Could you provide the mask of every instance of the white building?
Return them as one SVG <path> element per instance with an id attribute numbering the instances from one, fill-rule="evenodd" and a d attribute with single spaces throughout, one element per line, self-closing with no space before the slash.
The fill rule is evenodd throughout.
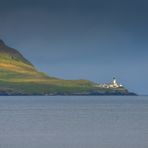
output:
<path id="1" fill-rule="evenodd" d="M 116 77 L 114 77 L 111 83 L 101 84 L 97 85 L 97 87 L 110 88 L 117 88 L 122 87 L 124 86 L 116 82 L 118 81 L 114 78 Z"/>
<path id="2" fill-rule="evenodd" d="M 115 78 L 115 76 L 112 81 L 109 85 L 110 88 L 113 88 L 124 87 L 120 84 L 118 84 Z"/>

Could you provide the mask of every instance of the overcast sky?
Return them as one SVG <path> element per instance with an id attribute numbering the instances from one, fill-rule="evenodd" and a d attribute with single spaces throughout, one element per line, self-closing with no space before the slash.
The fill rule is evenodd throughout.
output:
<path id="1" fill-rule="evenodd" d="M 101 83 L 109 82 L 115 76 L 119 81 L 121 83 L 130 90 L 142 94 L 148 94 L 148 17 L 148 0 L 0 0 L 0 38 L 4 40 L 7 45 L 17 49 L 41 71 L 45 72 L 52 76 L 55 76 L 66 79 L 87 79 Z"/>

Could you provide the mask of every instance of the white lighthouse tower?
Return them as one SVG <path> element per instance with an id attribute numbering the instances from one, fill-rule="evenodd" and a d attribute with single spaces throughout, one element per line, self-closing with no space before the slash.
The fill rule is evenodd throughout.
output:
<path id="1" fill-rule="evenodd" d="M 117 83 L 117 81 L 115 77 L 113 77 L 112 86 L 117 88 L 118 87 L 122 87 L 122 85 Z"/>
<path id="2" fill-rule="evenodd" d="M 118 85 L 115 77 L 113 77 L 113 79 L 112 83 L 113 87 L 118 87 Z"/>
<path id="3" fill-rule="evenodd" d="M 115 86 L 117 83 L 117 82 L 114 76 L 113 78 L 113 82 L 112 82 Z"/>

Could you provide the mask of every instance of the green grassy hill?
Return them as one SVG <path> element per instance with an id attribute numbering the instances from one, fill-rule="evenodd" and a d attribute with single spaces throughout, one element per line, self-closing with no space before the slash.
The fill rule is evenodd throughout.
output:
<path id="1" fill-rule="evenodd" d="M 5 45 L 5 44 L 1 39 L 0 42 L 0 94 L 3 95 L 86 95 L 117 94 L 128 94 L 127 90 L 123 88 L 117 89 L 110 89 L 98 88 L 95 83 L 87 80 L 65 80 L 53 77 L 51 77 L 44 73 L 37 71 L 33 64 L 23 57 L 23 55 L 16 50 Z"/>

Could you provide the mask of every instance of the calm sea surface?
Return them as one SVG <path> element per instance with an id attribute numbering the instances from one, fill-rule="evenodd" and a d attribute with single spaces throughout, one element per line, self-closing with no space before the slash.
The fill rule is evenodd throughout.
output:
<path id="1" fill-rule="evenodd" d="M 91 96 L 59 97 L 0 97 L 0 148 L 148 148 L 148 97 L 117 97 L 111 96 L 106 97 L 96 96 Z"/>

